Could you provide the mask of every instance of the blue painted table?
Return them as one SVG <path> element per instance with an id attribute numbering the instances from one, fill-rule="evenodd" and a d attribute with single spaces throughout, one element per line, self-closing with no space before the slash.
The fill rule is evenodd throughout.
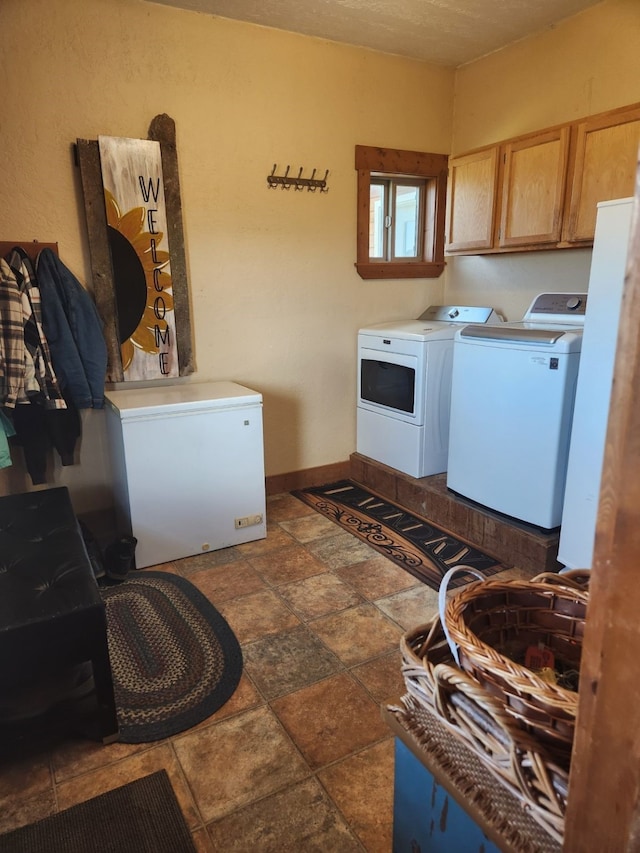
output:
<path id="1" fill-rule="evenodd" d="M 436 717 L 424 711 L 419 719 L 400 706 L 383 708 L 382 716 L 396 735 L 395 748 L 393 853 L 525 853 L 561 853 L 561 844 L 547 833 L 521 805 L 519 801 L 491 774 L 479 757 L 450 733 Z"/>
<path id="2" fill-rule="evenodd" d="M 402 742 L 396 737 L 395 760 L 393 853 L 500 853 L 500 849 L 494 844 L 448 792 Z"/>

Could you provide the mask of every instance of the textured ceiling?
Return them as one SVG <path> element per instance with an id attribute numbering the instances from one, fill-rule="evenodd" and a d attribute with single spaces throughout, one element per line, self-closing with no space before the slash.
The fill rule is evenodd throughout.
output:
<path id="1" fill-rule="evenodd" d="M 162 4 L 327 39 L 432 62 L 441 66 L 455 67 L 481 57 L 529 35 L 543 31 L 562 20 L 596 4 L 602 0 L 154 0 Z"/>

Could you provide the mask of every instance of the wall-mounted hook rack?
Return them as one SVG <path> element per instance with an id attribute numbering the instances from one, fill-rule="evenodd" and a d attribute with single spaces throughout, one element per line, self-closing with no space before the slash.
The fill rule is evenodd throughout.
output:
<path id="1" fill-rule="evenodd" d="M 48 242 L 41 242 L 34 239 L 30 241 L 21 240 L 9 241 L 0 241 L 0 257 L 5 258 L 11 251 L 14 247 L 18 246 L 23 249 L 34 263 L 40 251 L 45 248 L 51 249 L 57 257 L 58 253 L 58 243 Z"/>
<path id="2" fill-rule="evenodd" d="M 323 179 L 319 179 L 315 177 L 317 169 L 314 169 L 310 178 L 302 178 L 304 167 L 301 166 L 297 177 L 289 176 L 290 168 L 288 164 L 284 175 L 276 175 L 277 166 L 275 163 L 271 174 L 267 176 L 267 181 L 269 188 L 276 188 L 279 186 L 284 189 L 289 190 L 292 186 L 297 190 L 301 191 L 305 188 L 310 192 L 314 192 L 319 189 L 323 193 L 329 192 L 326 182 L 329 172 L 327 168 Z"/>

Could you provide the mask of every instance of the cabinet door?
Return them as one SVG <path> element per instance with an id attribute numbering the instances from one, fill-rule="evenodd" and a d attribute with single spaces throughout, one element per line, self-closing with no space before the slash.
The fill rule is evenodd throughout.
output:
<path id="1" fill-rule="evenodd" d="M 494 224 L 497 177 L 498 146 L 449 160 L 447 242 L 445 249 L 449 252 L 488 249 L 492 248 Z"/>
<path id="2" fill-rule="evenodd" d="M 499 238 L 499 247 L 532 246 L 538 244 L 553 244 L 559 242 L 561 235 L 563 206 L 570 134 L 568 125 L 508 143 L 503 147 L 504 161 L 504 170 Z"/>
<path id="3" fill-rule="evenodd" d="M 597 202 L 633 196 L 640 140 L 640 106 L 628 110 L 611 112 L 589 118 L 577 125 L 575 148 L 575 163 L 571 186 L 568 221 L 564 237 L 569 242 L 592 242 L 594 238 Z"/>

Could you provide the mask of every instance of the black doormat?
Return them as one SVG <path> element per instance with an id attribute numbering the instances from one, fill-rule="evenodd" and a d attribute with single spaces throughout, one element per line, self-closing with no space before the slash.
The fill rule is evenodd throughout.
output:
<path id="1" fill-rule="evenodd" d="M 443 576 L 450 569 L 457 566 L 477 569 L 487 576 L 497 573 L 509 567 L 448 532 L 361 487 L 349 480 L 292 492 L 291 493 L 387 557 L 399 566 L 432 588 L 438 590 Z M 461 573 L 451 580 L 449 587 L 454 588 L 478 579 L 474 575 Z"/>
<path id="2" fill-rule="evenodd" d="M 105 793 L 44 819 L 0 836 L 0 853 L 130 853 L 197 853 L 166 771 L 162 770 Z"/>
<path id="3" fill-rule="evenodd" d="M 143 571 L 116 586 L 104 588 L 102 594 L 106 604 L 109 646 L 121 743 L 142 743 L 162 739 L 192 727 L 217 711 L 234 693 L 242 673 L 242 653 L 236 637 L 227 622 L 202 593 L 185 578 L 165 572 Z"/>

